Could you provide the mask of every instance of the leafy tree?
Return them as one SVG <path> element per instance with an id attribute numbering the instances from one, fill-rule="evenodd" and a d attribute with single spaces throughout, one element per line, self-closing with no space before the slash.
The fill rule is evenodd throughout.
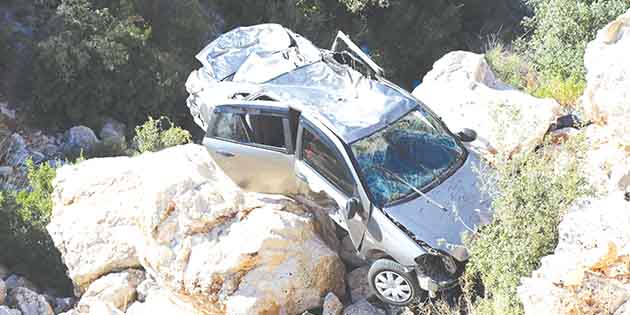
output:
<path id="1" fill-rule="evenodd" d="M 373 50 L 372 56 L 379 61 L 390 77 L 404 86 L 409 87 L 414 79 L 420 79 L 422 74 L 429 70 L 434 62 L 449 51 L 461 47 L 458 36 L 461 31 L 461 14 L 457 5 L 449 1 L 433 0 L 420 2 L 412 0 L 391 0 L 388 6 L 384 8 L 378 5 L 366 8 L 364 12 L 367 26 L 367 31 L 363 34 L 359 34 L 359 40 L 365 40 Z"/>
<path id="2" fill-rule="evenodd" d="M 207 30 L 203 22 L 202 10 L 197 0 L 170 1 L 126 0 L 114 1 L 62 0 L 50 22 L 54 24 L 52 35 L 37 46 L 34 58 L 34 67 L 32 111 L 38 113 L 34 120 L 47 127 L 65 128 L 73 124 L 86 124 L 92 127 L 99 127 L 104 117 L 112 117 L 132 127 L 145 119 L 147 114 L 167 114 L 182 119 L 188 119 L 182 106 L 186 96 L 183 82 L 194 66 L 194 55 L 201 47 L 201 38 Z"/>
<path id="3" fill-rule="evenodd" d="M 262 23 L 279 23 L 301 34 L 321 47 L 329 47 L 338 29 L 342 29 L 348 32 L 360 23 L 358 16 L 353 15 L 337 0 L 245 0 L 241 1 L 221 0 L 214 0 L 221 12 L 226 22 L 225 29 L 229 30 L 239 26 L 250 25 Z"/>
<path id="4" fill-rule="evenodd" d="M 28 275 L 31 280 L 57 290 L 61 294 L 70 295 L 72 291 L 72 286 L 66 275 L 66 268 L 50 236 L 46 230 L 46 226 L 49 222 L 52 211 L 52 182 L 57 171 L 47 163 L 36 166 L 31 160 L 27 161 L 28 176 L 30 189 L 18 192 L 0 192 L 0 246 L 3 250 L 0 254 L 0 263 L 8 265 L 14 272 Z"/>
<path id="5" fill-rule="evenodd" d="M 572 78 L 583 79 L 585 74 L 583 58 L 587 43 L 594 39 L 597 31 L 609 22 L 630 8 L 630 0 L 528 0 L 527 2 L 536 14 L 532 17 L 526 18 L 523 23 L 528 32 L 532 34 L 530 39 L 526 42 L 521 42 L 522 49 L 547 76 L 563 79 Z"/>

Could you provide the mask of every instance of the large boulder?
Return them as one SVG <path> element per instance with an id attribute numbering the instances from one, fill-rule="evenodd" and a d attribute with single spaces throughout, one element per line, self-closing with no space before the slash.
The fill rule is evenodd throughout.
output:
<path id="1" fill-rule="evenodd" d="M 150 156 L 144 156 L 136 159 L 124 157 L 105 159 L 90 159 L 75 165 L 67 165 L 58 170 L 53 184 L 55 188 L 53 195 L 53 210 L 50 223 L 47 228 L 68 269 L 68 275 L 73 281 L 78 296 L 85 292 L 89 284 L 101 276 L 117 270 L 141 267 L 133 241 L 139 238 L 140 234 L 135 227 L 136 217 L 140 215 L 142 196 L 141 190 L 144 184 L 141 175 Z M 151 171 L 160 172 L 156 169 Z"/>
<path id="2" fill-rule="evenodd" d="M 493 73 L 483 55 L 462 51 L 456 51 L 447 54 L 433 64 L 433 68 L 424 78 L 422 83 L 413 92 L 414 96 L 429 106 L 448 126 L 454 133 L 466 128 L 474 129 L 478 136 L 476 141 L 471 143 L 471 147 L 489 161 L 493 161 L 497 153 L 509 155 L 523 149 L 531 149 L 542 140 L 550 125 L 557 118 L 561 106 L 554 100 L 537 98 L 520 91 L 498 80 Z"/>
<path id="3" fill-rule="evenodd" d="M 580 103 L 586 118 L 595 123 L 587 129 L 589 153 L 587 167 L 587 177 L 595 187 L 604 187 L 609 191 L 620 188 L 627 189 L 629 185 L 620 181 L 625 176 L 630 176 L 630 110 L 630 62 L 627 62 L 630 49 L 630 10 L 599 31 L 595 39 L 588 44 L 585 53 L 585 66 L 587 70 L 587 86 Z"/>
<path id="4" fill-rule="evenodd" d="M 216 166 L 203 146 L 185 145 L 139 156 L 89 160 L 58 170 L 53 197 L 53 217 L 48 229 L 69 270 L 69 274 L 81 293 L 97 278 L 113 271 L 140 265 L 179 304 L 191 306 L 197 312 L 209 314 L 220 313 L 237 314 L 298 313 L 321 305 L 324 295 L 330 291 L 340 294 L 344 291 L 344 267 L 338 256 L 318 236 L 322 225 L 315 220 L 315 216 L 303 207 L 284 197 L 244 193 Z"/>
<path id="5" fill-rule="evenodd" d="M 630 202 L 625 201 L 620 191 L 601 199 L 582 200 L 572 207 L 559 226 L 559 243 L 553 254 L 542 259 L 540 268 L 529 277 L 523 279 L 518 291 L 527 314 L 551 313 L 556 314 L 571 314 L 581 310 L 586 314 L 604 313 L 612 314 L 626 301 L 630 300 L 630 232 Z"/>
<path id="6" fill-rule="evenodd" d="M 78 155 L 82 153 L 91 153 L 94 148 L 99 141 L 94 132 L 89 127 L 83 126 L 75 126 L 66 131 L 64 135 L 63 144 L 63 149 L 66 154 L 74 155 Z"/>
<path id="7" fill-rule="evenodd" d="M 630 138 L 630 127 L 627 123 L 630 116 L 628 109 L 630 108 L 630 65 L 627 61 L 630 48 L 630 10 L 624 14 L 620 16 L 598 32 L 596 38 L 588 44 L 585 53 L 584 61 L 587 72 L 587 85 L 582 104 L 587 118 L 594 122 L 602 124 L 613 123 L 618 123 L 621 128 L 624 124 L 626 128 L 625 136 Z M 619 136 L 624 136 L 620 129 Z"/>
<path id="8" fill-rule="evenodd" d="M 344 288 L 343 282 L 344 268 L 338 256 L 317 237 L 314 221 L 303 209 L 287 199 L 255 195 L 239 196 L 226 194 L 217 194 L 216 187 L 219 183 L 197 184 L 198 189 L 192 197 L 189 190 L 170 188 L 163 181 L 159 191 L 147 195 L 158 197 L 152 202 L 154 211 L 148 213 L 142 226 L 144 243 L 138 249 L 144 266 L 160 283 L 183 300 L 205 313 L 252 314 L 293 314 L 321 305 L 323 296 L 330 290 L 342 295 Z"/>

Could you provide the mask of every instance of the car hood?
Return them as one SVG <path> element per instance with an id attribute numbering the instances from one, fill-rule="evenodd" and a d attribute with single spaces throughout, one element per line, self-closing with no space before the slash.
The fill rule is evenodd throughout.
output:
<path id="1" fill-rule="evenodd" d="M 490 171 L 484 166 L 476 154 L 470 153 L 462 166 L 439 185 L 427 192 L 426 196 L 434 201 L 434 203 L 421 196 L 410 201 L 387 207 L 383 210 L 395 221 L 401 225 L 417 239 L 423 241 L 433 248 L 445 251 L 460 261 L 468 260 L 468 254 L 463 245 L 463 238 L 465 234 L 475 230 L 479 227 L 489 223 L 492 216 L 490 210 L 491 199 L 489 194 L 481 190 L 482 184 L 479 176 L 481 172 Z M 441 209 L 436 203 L 448 210 Z"/>

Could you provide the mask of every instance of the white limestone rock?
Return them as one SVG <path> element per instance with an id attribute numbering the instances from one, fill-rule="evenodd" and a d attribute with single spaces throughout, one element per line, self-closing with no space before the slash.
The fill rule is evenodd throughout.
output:
<path id="1" fill-rule="evenodd" d="M 66 264 L 71 278 L 81 294 L 99 277 L 117 270 L 141 266 L 178 304 L 190 306 L 195 312 L 206 313 L 253 314 L 278 313 L 293 314 L 321 306 L 326 292 L 344 293 L 344 266 L 336 252 L 328 247 L 318 234 L 323 231 L 314 214 L 285 197 L 244 193 L 216 166 L 205 148 L 197 145 L 186 145 L 129 158 L 125 157 L 87 160 L 76 165 L 68 165 L 58 171 L 53 198 L 53 216 L 48 229 Z"/>
<path id="2" fill-rule="evenodd" d="M 117 273 L 111 273 L 98 279 L 91 284 L 81 298 L 79 305 L 86 303 L 86 301 L 93 299 L 98 299 L 124 312 L 128 305 L 132 304 L 135 301 L 137 293 L 136 288 L 145 278 L 144 272 L 134 269 L 130 269 L 125 271 Z"/>
<path id="3" fill-rule="evenodd" d="M 518 90 L 498 80 L 493 73 L 483 55 L 462 51 L 455 51 L 447 54 L 433 64 L 433 68 L 424 78 L 422 83 L 413 91 L 413 95 L 430 107 L 449 127 L 455 133 L 465 128 L 474 129 L 479 137 L 469 146 L 488 161 L 494 161 L 496 153 L 510 155 L 521 150 L 533 149 L 541 141 L 549 126 L 557 117 L 560 111 L 560 105 L 554 100 L 537 98 Z"/>

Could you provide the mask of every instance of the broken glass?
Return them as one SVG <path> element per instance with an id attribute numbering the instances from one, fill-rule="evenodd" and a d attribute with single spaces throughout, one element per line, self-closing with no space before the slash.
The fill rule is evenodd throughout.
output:
<path id="1" fill-rule="evenodd" d="M 394 123 L 385 128 L 351 144 L 352 151 L 358 163 L 372 197 L 374 203 L 381 207 L 402 199 L 414 193 L 413 189 L 383 172 L 374 171 L 374 168 L 382 168 L 394 174 L 421 191 L 438 179 L 440 175 L 445 173 L 463 157 L 464 150 L 451 134 L 441 127 L 432 116 L 419 110 L 413 110 Z"/>

